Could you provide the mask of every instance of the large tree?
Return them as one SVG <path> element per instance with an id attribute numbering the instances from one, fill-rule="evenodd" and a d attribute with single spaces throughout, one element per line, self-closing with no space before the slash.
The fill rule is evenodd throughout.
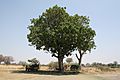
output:
<path id="1" fill-rule="evenodd" d="M 72 20 L 74 27 L 75 25 L 76 31 L 77 36 L 74 37 L 76 38 L 74 42 L 77 43 L 75 45 L 77 51 L 78 49 L 79 55 L 79 57 L 76 53 L 76 56 L 78 60 L 79 63 L 77 64 L 81 65 L 82 58 L 84 54 L 91 52 L 91 49 L 95 49 L 96 48 L 94 40 L 94 38 L 96 34 L 94 30 L 90 27 L 89 22 L 90 22 L 89 17 L 84 16 L 80 16 L 76 14 L 77 15 L 71 16 L 73 17 Z"/>
<path id="2" fill-rule="evenodd" d="M 67 56 L 71 55 L 71 52 L 75 50 L 78 50 L 80 54 L 80 59 L 76 54 L 78 61 L 79 59 L 79 64 L 81 63 L 82 55 L 86 53 L 87 51 L 91 51 L 91 49 L 95 47 L 94 41 L 95 31 L 90 28 L 89 25 L 89 18 L 85 17 L 86 16 L 81 16 L 77 15 L 71 16 L 66 12 L 65 8 L 62 7 L 58 7 L 57 5 L 50 8 L 48 9 L 39 16 L 39 18 L 34 19 L 31 19 L 31 23 L 29 27 L 30 32 L 27 36 L 29 42 L 31 42 L 31 45 L 35 46 L 37 50 L 41 50 L 42 49 L 46 50 L 52 54 L 52 57 L 56 57 L 58 59 L 59 69 L 61 71 L 63 71 L 63 60 L 65 56 Z"/>
<path id="3" fill-rule="evenodd" d="M 32 19 L 31 21 L 31 25 L 27 28 L 29 28 L 30 32 L 27 36 L 29 42 L 31 42 L 31 45 L 35 46 L 37 50 L 39 50 L 43 49 L 49 51 L 52 55 L 52 57 L 56 57 L 58 59 L 59 69 L 61 71 L 63 71 L 63 60 L 65 56 L 69 56 L 73 50 L 74 46 L 73 45 L 74 38 L 71 37 L 75 36 L 73 34 L 75 33 L 72 29 L 73 26 L 70 23 L 70 18 L 69 14 L 64 10 L 66 9 L 62 7 L 58 7 L 57 5 L 53 7 L 48 9 L 44 12 L 43 12 L 41 16 L 38 17 L 40 18 Z"/>

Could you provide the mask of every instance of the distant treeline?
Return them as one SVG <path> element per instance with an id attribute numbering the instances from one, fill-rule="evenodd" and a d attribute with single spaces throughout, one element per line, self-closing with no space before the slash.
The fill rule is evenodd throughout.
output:
<path id="1" fill-rule="evenodd" d="M 14 61 L 14 60 L 12 56 L 3 56 L 1 53 L 0 56 L 0 65 L 1 63 L 6 64 L 12 64 L 10 63 Z"/>
<path id="2" fill-rule="evenodd" d="M 102 64 L 104 63 L 93 62 L 92 64 L 88 63 L 86 64 L 82 64 L 82 66 L 87 67 L 99 67 L 100 66 L 113 68 L 120 68 L 120 63 L 119 65 L 117 61 L 112 62 L 114 63 Z"/>

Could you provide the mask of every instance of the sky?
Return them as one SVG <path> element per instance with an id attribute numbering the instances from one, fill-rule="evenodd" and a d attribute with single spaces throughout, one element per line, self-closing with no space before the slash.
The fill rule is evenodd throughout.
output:
<path id="1" fill-rule="evenodd" d="M 27 28 L 30 24 L 30 19 L 35 18 L 36 18 L 40 15 L 47 9 L 52 6 L 57 5 L 61 7 L 66 7 L 66 11 L 71 15 L 77 14 L 90 17 L 90 25 L 96 32 L 95 42 L 97 47 L 96 48 L 95 50 L 92 50 L 92 52 L 88 54 L 85 54 L 83 57 L 82 63 L 102 62 L 103 63 L 111 63 L 114 61 L 118 61 L 116 62 L 120 63 L 120 4 L 120 0 L 0 0 L 0 54 L 2 54 L 5 56 L 13 56 L 15 61 L 16 62 L 23 61 L 27 61 L 25 60 L 30 59 L 35 57 L 39 60 L 41 64 L 47 64 L 52 61 L 57 61 L 57 59 L 52 57 L 51 56 L 49 53 L 45 53 L 44 51 L 39 51 L 37 50 L 33 47 L 28 45 L 29 43 L 27 37 L 28 32 L 29 34 L 29 30 Z M 75 54 L 69 57 L 72 57 L 74 62 L 77 62 L 77 60 L 75 56 Z"/>

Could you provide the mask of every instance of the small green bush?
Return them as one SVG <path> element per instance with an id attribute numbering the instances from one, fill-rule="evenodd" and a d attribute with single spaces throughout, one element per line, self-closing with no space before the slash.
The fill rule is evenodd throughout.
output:
<path id="1" fill-rule="evenodd" d="M 71 64 L 70 70 L 73 71 L 79 71 L 80 69 L 80 68 L 79 64 L 75 63 L 73 64 Z"/>

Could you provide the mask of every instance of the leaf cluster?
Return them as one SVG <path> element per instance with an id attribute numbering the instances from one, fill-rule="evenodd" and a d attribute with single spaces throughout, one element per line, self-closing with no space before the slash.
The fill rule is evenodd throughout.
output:
<path id="1" fill-rule="evenodd" d="M 59 7 L 56 5 L 51 8 L 47 9 L 46 10 L 46 11 L 42 13 L 42 15 L 35 19 L 31 19 L 31 23 L 29 27 L 30 32 L 27 36 L 29 42 L 31 42 L 31 45 L 35 46 L 37 50 L 43 49 L 48 51 L 53 54 L 52 55 L 52 56 L 57 57 L 62 57 L 66 56 L 71 55 L 71 52 L 77 49 L 79 49 L 85 52 L 87 51 L 91 51 L 91 49 L 95 47 L 94 39 L 93 39 L 95 35 L 95 31 L 90 28 L 89 25 L 89 21 L 90 21 L 88 17 L 84 16 L 80 16 L 77 14 L 73 15 L 75 16 L 71 16 L 66 12 L 66 8 L 62 7 Z"/>

